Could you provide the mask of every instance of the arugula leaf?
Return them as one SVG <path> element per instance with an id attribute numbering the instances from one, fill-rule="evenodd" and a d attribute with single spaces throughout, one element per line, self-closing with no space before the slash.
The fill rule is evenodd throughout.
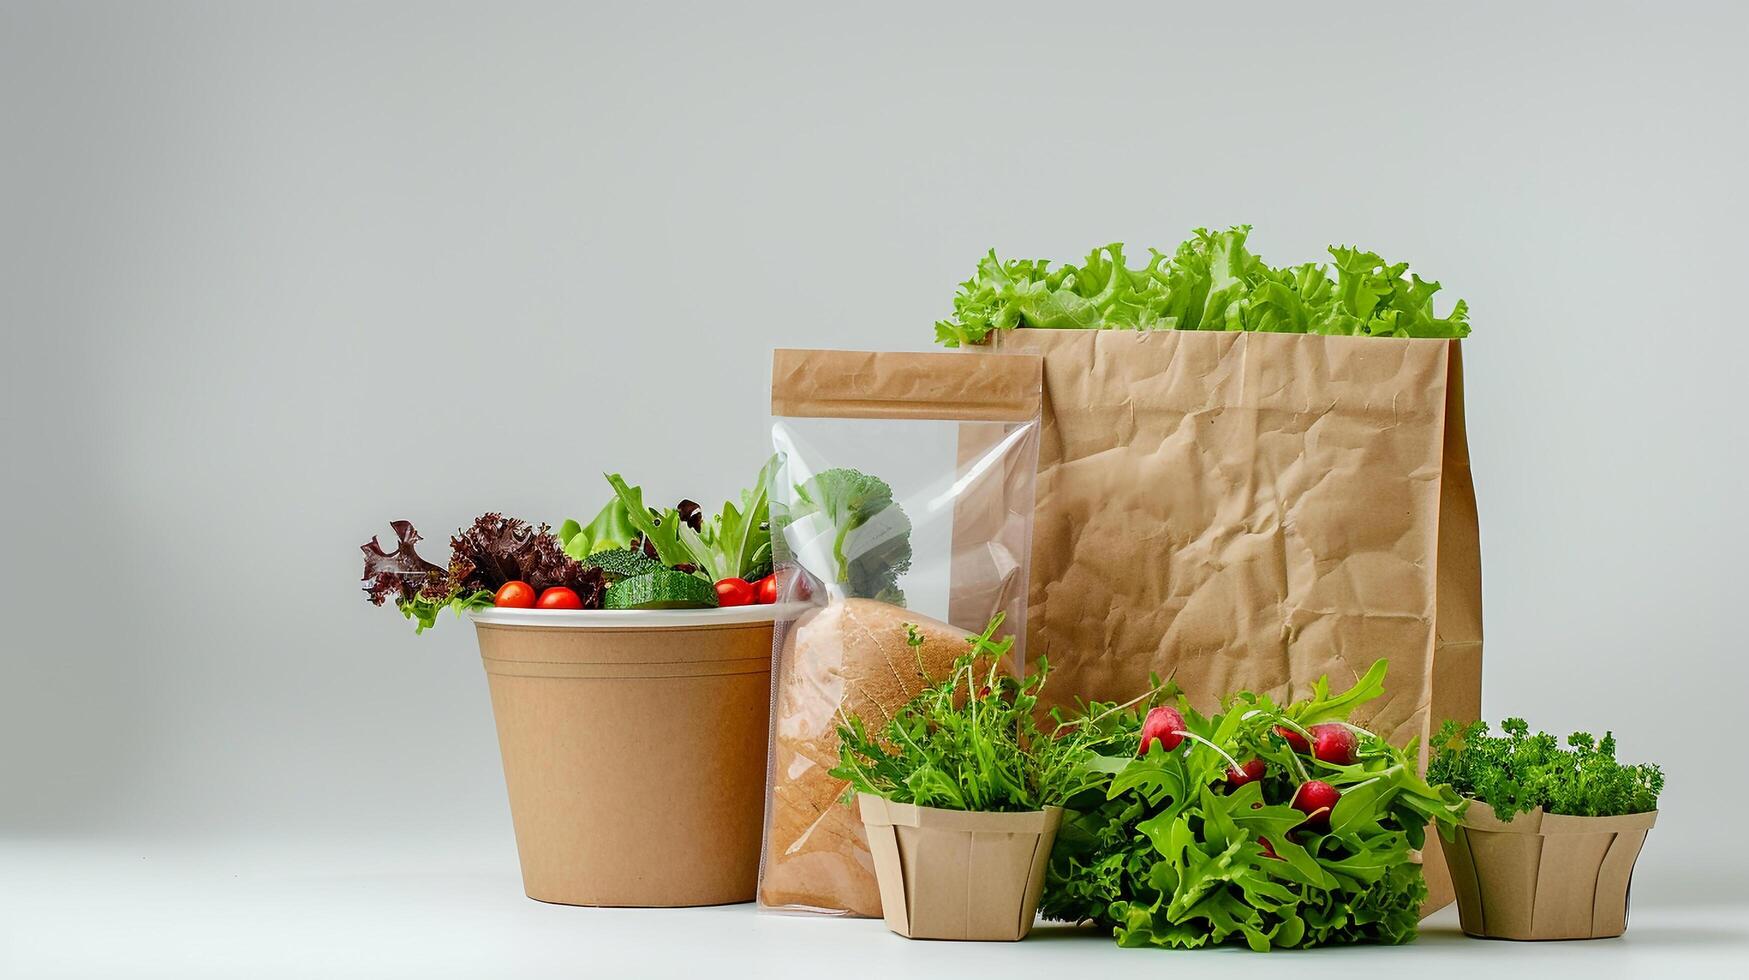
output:
<path id="1" fill-rule="evenodd" d="M 1024 679 L 1011 676 L 1004 665 L 1015 638 L 994 639 L 1004 617 L 998 613 L 982 634 L 968 639 L 969 652 L 956 659 L 948 676 L 933 682 L 896 711 L 879 731 L 870 731 L 860 717 L 845 717 L 837 728 L 840 739 L 839 764 L 829 774 L 848 783 L 843 802 L 850 803 L 859 791 L 899 802 L 956 810 L 1015 812 L 1060 804 L 1104 779 L 1090 763 L 1093 747 L 1103 735 L 1089 727 L 1059 735 L 1041 731 L 1034 710 L 1051 668 L 1045 660 Z M 912 647 L 920 646 L 924 640 L 912 627 L 906 638 Z"/>

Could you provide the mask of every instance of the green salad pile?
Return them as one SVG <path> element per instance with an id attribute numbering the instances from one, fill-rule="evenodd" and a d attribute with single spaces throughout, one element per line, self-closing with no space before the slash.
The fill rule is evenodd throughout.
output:
<path id="1" fill-rule="evenodd" d="M 1460 338 L 1468 335 L 1467 306 L 1461 299 L 1442 317 L 1432 305 L 1440 284 L 1410 273 L 1408 263 L 1389 263 L 1374 252 L 1331 245 L 1331 263 L 1272 267 L 1247 249 L 1248 226 L 1236 226 L 1222 233 L 1200 229 L 1170 253 L 1152 250 L 1141 267 L 1130 267 L 1121 242 L 1093 249 L 1080 265 L 1031 259 L 1000 259 L 992 249 L 954 298 L 952 316 L 936 323 L 936 341 L 948 347 L 985 343 L 993 331 L 1017 328 L 1240 331 L 1393 337 Z"/>
<path id="2" fill-rule="evenodd" d="M 1414 746 L 1404 750 L 1345 720 L 1354 708 L 1382 694 L 1386 663 L 1381 660 L 1348 691 L 1334 695 L 1321 679 L 1308 699 L 1280 708 L 1266 697 L 1244 691 L 1227 699 L 1220 712 L 1204 718 L 1180 696 L 1168 703 L 1120 710 L 1099 703 L 1084 708 L 1080 722 L 1096 730 L 1098 784 L 1071 799 L 1049 868 L 1041 909 L 1048 918 L 1092 922 L 1111 930 L 1120 946 L 1191 948 L 1238 942 L 1258 950 L 1350 943 L 1401 943 L 1413 939 L 1427 890 L 1417 856 L 1430 822 L 1447 832 L 1460 818 L 1463 802 L 1449 787 L 1430 785 L 1416 775 Z"/>

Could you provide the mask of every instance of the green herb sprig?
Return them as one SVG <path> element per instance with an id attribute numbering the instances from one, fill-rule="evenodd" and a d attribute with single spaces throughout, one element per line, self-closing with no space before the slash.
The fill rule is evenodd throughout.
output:
<path id="1" fill-rule="evenodd" d="M 1532 734 L 1524 718 L 1509 718 L 1501 725 L 1502 735 L 1490 735 L 1488 723 L 1478 722 L 1463 726 L 1447 721 L 1432 741 L 1434 753 L 1429 765 L 1429 778 L 1450 783 L 1459 793 L 1488 804 L 1502 820 L 1540 806 L 1548 813 L 1581 816 L 1612 816 L 1655 811 L 1666 777 L 1656 764 L 1629 765 L 1616 761 L 1616 739 L 1608 731 L 1601 740 L 1584 731 L 1571 734 L 1564 749 L 1555 737 L 1542 731 Z"/>
<path id="2" fill-rule="evenodd" d="M 1006 663 L 1014 638 L 994 639 L 1004 617 L 999 614 L 980 635 L 969 638 L 970 651 L 955 660 L 948 676 L 932 683 L 895 712 L 887 724 L 872 732 L 861 717 L 840 718 L 840 762 L 831 774 L 850 783 L 843 800 L 849 804 L 859 791 L 897 802 L 964 811 L 1032 811 L 1059 804 L 1102 779 L 1093 766 L 1095 749 L 1110 737 L 1109 726 L 1068 724 L 1046 732 L 1034 715 L 1050 667 L 1043 659 L 1024 679 L 1012 676 Z M 907 643 L 917 652 L 925 640 L 914 626 L 907 625 Z"/>

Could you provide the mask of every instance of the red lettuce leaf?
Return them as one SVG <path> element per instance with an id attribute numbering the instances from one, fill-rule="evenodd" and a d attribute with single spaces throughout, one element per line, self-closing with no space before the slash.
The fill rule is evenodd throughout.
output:
<path id="1" fill-rule="evenodd" d="M 406 600 L 421 595 L 437 599 L 450 593 L 447 570 L 417 555 L 416 544 L 422 538 L 409 521 L 399 520 L 390 522 L 397 539 L 397 548 L 392 552 L 384 550 L 376 536 L 360 547 L 364 555 L 364 590 L 372 603 L 379 606 L 388 600 Z"/>
<path id="2" fill-rule="evenodd" d="M 605 581 L 600 568 L 586 567 L 566 554 L 548 525 L 532 526 L 526 522 L 489 512 L 453 537 L 449 581 L 452 588 L 463 593 L 478 590 L 495 591 L 509 581 L 525 581 L 538 592 L 560 586 L 575 590 L 586 609 L 600 607 Z"/>

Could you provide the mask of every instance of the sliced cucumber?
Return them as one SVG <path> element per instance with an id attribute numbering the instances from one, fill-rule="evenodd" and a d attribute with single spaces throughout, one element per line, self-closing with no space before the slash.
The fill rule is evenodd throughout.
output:
<path id="1" fill-rule="evenodd" d="M 714 607 L 718 605 L 717 594 L 714 585 L 692 574 L 665 569 L 625 579 L 611 586 L 604 596 L 603 604 L 606 609 L 664 609 Z"/>

